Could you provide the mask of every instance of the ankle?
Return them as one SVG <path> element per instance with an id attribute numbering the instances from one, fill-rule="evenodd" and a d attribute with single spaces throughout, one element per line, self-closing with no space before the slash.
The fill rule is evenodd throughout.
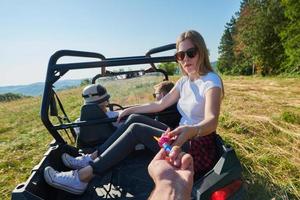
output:
<path id="1" fill-rule="evenodd" d="M 93 161 L 94 160 L 98 157 L 98 151 L 97 150 L 95 151 L 91 154 L 90 153 L 90 157 Z"/>
<path id="2" fill-rule="evenodd" d="M 94 176 L 92 167 L 90 165 L 88 166 L 83 168 L 78 171 L 79 180 L 83 182 L 84 182 L 88 183 Z"/>

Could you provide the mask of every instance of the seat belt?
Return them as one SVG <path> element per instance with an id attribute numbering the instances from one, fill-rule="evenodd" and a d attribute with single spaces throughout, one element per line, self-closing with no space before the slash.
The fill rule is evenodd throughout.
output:
<path id="1" fill-rule="evenodd" d="M 64 115 L 64 117 L 63 118 L 57 115 L 57 117 L 60 123 L 63 124 L 63 120 L 65 120 L 69 123 L 71 123 L 71 122 L 67 115 L 59 98 L 57 94 L 52 87 L 52 91 L 55 96 L 55 99 L 56 97 L 58 103 L 61 110 Z M 73 127 L 70 127 L 70 132 L 71 132 L 74 139 L 75 140 L 76 140 L 76 135 L 75 131 Z M 74 141 L 72 141 L 66 129 L 64 129 L 68 137 L 71 142 L 76 142 Z"/>

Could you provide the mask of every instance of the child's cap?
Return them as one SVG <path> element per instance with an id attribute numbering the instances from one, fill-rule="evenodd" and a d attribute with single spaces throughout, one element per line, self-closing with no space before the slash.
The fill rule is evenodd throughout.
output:
<path id="1" fill-rule="evenodd" d="M 91 84 L 84 88 L 82 93 L 82 97 L 84 97 L 84 103 L 86 104 L 90 104 L 97 103 L 99 104 L 104 102 L 108 100 L 109 100 L 110 96 L 107 92 L 106 88 L 102 86 L 99 84 Z"/>

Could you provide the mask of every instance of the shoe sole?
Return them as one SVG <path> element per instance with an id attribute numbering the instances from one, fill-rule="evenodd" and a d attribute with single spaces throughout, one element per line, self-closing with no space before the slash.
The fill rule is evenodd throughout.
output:
<path id="1" fill-rule="evenodd" d="M 85 190 L 81 191 L 83 190 L 79 190 L 72 188 L 69 187 L 71 186 L 60 185 L 62 184 L 57 185 L 55 182 L 54 183 L 49 172 L 49 170 L 44 170 L 44 178 L 47 183 L 51 186 L 57 189 L 63 190 L 70 193 L 77 195 L 79 195 L 83 194 Z"/>

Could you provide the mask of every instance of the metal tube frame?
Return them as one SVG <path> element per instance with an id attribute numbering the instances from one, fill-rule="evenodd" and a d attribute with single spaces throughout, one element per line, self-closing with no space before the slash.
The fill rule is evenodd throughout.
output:
<path id="1" fill-rule="evenodd" d="M 147 52 L 145 56 L 120 57 L 112 58 L 106 58 L 101 54 L 92 52 L 88 52 L 68 50 L 61 50 L 56 52 L 51 56 L 49 61 L 48 66 L 44 89 L 42 100 L 41 111 L 40 116 L 43 123 L 51 135 L 53 136 L 57 143 L 66 143 L 66 142 L 57 131 L 59 128 L 55 125 L 52 124 L 49 118 L 49 111 L 50 101 L 53 94 L 52 90 L 53 84 L 61 78 L 65 74 L 70 70 L 82 69 L 95 68 L 101 68 L 102 72 L 105 73 L 105 67 L 113 67 L 130 65 L 141 64 L 151 64 L 153 71 L 162 72 L 155 67 L 154 63 L 175 62 L 175 58 L 174 55 L 168 56 L 163 56 L 151 57 L 151 54 L 156 53 L 162 52 L 170 50 L 175 49 L 175 44 L 167 45 L 155 48 Z M 95 58 L 101 60 L 99 61 L 89 62 L 71 63 L 58 64 L 57 62 L 60 58 L 69 56 L 74 57 Z M 66 128 L 76 125 L 77 124 L 66 124 Z M 86 123 L 79 123 L 77 125 L 84 126 Z"/>

